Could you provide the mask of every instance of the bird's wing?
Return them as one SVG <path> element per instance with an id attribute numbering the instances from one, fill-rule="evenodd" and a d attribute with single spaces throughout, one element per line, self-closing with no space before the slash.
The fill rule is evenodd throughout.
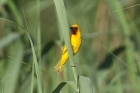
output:
<path id="1" fill-rule="evenodd" d="M 62 52 L 62 54 L 65 54 L 67 51 L 66 45 L 64 45 Z M 72 45 L 72 51 L 74 47 Z"/>

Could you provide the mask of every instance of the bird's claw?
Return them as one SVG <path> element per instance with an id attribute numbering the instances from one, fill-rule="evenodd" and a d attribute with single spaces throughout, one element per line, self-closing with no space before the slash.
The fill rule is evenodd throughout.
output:
<path id="1" fill-rule="evenodd" d="M 76 67 L 76 63 L 74 63 L 69 65 L 71 65 L 71 67 Z"/>

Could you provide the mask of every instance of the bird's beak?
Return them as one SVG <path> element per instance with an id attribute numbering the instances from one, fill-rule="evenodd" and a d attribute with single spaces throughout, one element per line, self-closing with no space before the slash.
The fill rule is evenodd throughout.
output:
<path id="1" fill-rule="evenodd" d="M 73 27 L 70 27 L 71 31 L 73 30 Z"/>

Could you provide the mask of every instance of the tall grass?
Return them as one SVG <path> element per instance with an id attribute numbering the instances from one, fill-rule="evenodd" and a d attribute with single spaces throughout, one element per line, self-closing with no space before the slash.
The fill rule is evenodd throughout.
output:
<path id="1" fill-rule="evenodd" d="M 136 12 L 139 10 L 140 6 L 139 7 L 140 1 L 138 0 L 105 0 L 76 0 L 78 1 L 70 0 L 46 0 L 38 0 L 34 1 L 34 0 L 29 1 L 25 0 L 7 0 L 9 1 L 3 0 L 0 3 L 0 61 L 0 93 L 58 93 L 59 90 L 62 93 L 78 93 L 80 90 L 80 93 L 86 92 L 91 93 L 140 93 L 139 85 L 140 81 L 139 77 L 140 73 L 139 56 L 139 49 L 140 44 L 139 31 L 140 27 L 139 12 Z M 73 55 L 70 43 L 70 39 L 69 26 L 76 23 L 79 24 L 81 28 L 82 32 L 82 45 L 77 55 L 73 56 Z M 57 73 L 53 70 L 55 65 L 59 60 L 61 56 L 61 49 L 64 43 L 67 45 L 70 58 L 65 67 L 63 73 Z M 69 65 L 76 61 L 76 68 L 74 68 Z M 124 46 L 124 49 L 120 50 L 118 49 Z M 105 61 L 105 65 L 100 65 Z M 85 85 L 89 87 L 85 87 Z"/>

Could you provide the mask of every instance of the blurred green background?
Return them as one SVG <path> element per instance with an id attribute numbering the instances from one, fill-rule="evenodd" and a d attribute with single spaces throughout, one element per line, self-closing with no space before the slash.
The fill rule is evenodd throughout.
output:
<path id="1" fill-rule="evenodd" d="M 83 41 L 79 52 L 74 57 L 76 64 L 77 74 L 80 75 L 85 76 L 90 78 L 93 90 L 93 93 L 140 93 L 140 66 L 139 62 L 140 58 L 140 35 L 140 11 L 140 0 L 64 0 L 65 7 L 67 14 L 68 21 L 70 26 L 75 23 L 80 25 L 82 32 L 81 31 Z M 0 0 L 0 93 L 50 93 L 56 88 L 58 84 L 64 81 L 73 81 L 74 79 L 73 74 L 71 70 L 70 62 L 68 61 L 62 73 L 58 73 L 54 71 L 54 66 L 59 60 L 61 56 L 61 50 L 63 46 L 64 42 L 63 37 L 59 23 L 55 5 L 53 0 Z M 33 62 L 37 60 L 39 68 L 35 66 L 39 71 L 41 75 L 39 75 L 40 79 L 41 89 L 44 92 L 40 92 L 38 85 L 38 75 L 35 69 L 34 71 Z M 73 89 L 67 84 L 61 91 L 61 93 L 75 93 Z M 29 37 L 30 37 L 33 43 L 34 52 L 31 47 Z M 35 52 L 36 56 L 31 55 Z M 28 37 L 27 32 L 30 36 Z"/>

